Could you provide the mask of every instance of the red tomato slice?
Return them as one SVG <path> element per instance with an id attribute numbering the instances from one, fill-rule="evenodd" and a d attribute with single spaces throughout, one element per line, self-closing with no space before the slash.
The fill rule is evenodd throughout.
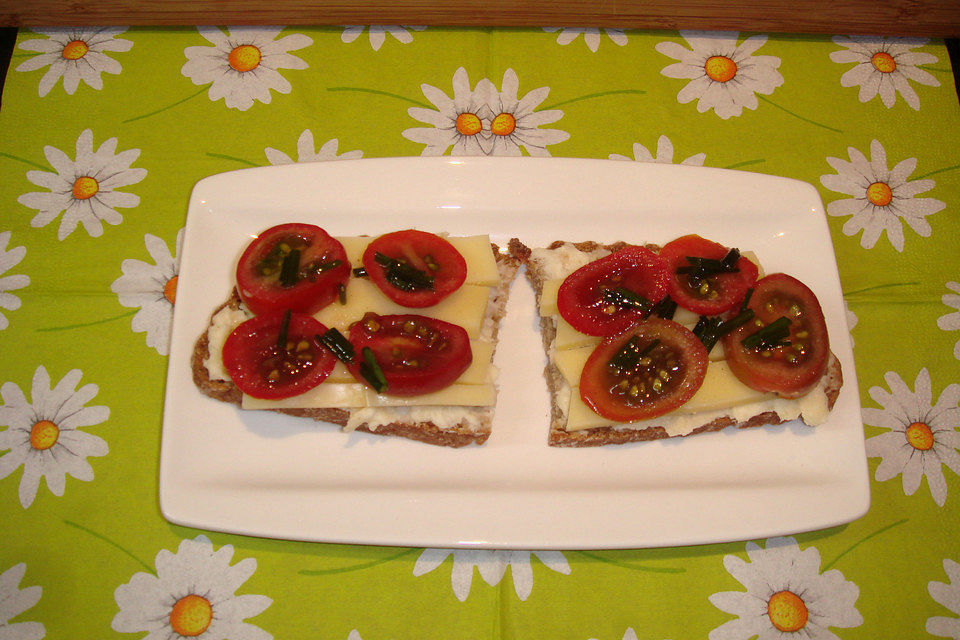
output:
<path id="1" fill-rule="evenodd" d="M 623 334 L 610 337 L 601 342 L 590 355 L 581 374 L 580 385 L 581 398 L 594 412 L 617 423 L 628 422 L 652 418 L 668 413 L 688 401 L 701 386 L 707 369 L 708 353 L 700 340 L 689 330 L 676 322 L 652 316 Z"/>
<path id="2" fill-rule="evenodd" d="M 758 275 L 758 267 L 747 258 L 741 257 L 729 268 L 734 270 L 717 273 L 708 267 L 717 263 L 704 264 L 705 271 L 698 271 L 686 257 L 701 258 L 721 262 L 730 251 L 727 247 L 696 235 L 688 235 L 673 240 L 662 248 L 660 255 L 667 264 L 669 276 L 669 292 L 672 299 L 680 306 L 701 315 L 716 315 L 731 309 L 742 301 L 747 290 L 754 285 Z M 678 272 L 679 269 L 695 269 L 691 272 Z"/>
<path id="3" fill-rule="evenodd" d="M 267 399 L 280 399 L 300 394 L 319 385 L 329 375 L 337 359 L 315 337 L 326 332 L 327 328 L 310 316 L 291 312 L 286 332 L 286 339 L 278 344 L 286 313 L 275 312 L 257 316 L 240 324 L 228 337 L 224 344 L 222 357 L 223 363 L 233 382 L 241 391 L 253 397 Z"/>
<path id="4" fill-rule="evenodd" d="M 445 239 L 435 234 L 414 230 L 404 230 L 383 235 L 372 241 L 365 251 L 362 259 L 364 268 L 371 279 L 393 302 L 405 307 L 420 308 L 434 305 L 458 289 L 466 278 L 466 261 L 457 249 Z"/>
<path id="5" fill-rule="evenodd" d="M 388 386 L 381 393 L 388 395 L 403 396 L 419 395 L 443 389 L 453 383 L 472 363 L 472 354 L 468 334 L 462 327 L 436 319 L 414 314 L 381 315 L 369 313 L 351 326 L 349 338 L 356 351 L 353 363 L 348 367 L 359 382 L 369 383 L 360 372 L 364 348 L 371 348 Z"/>
<path id="6" fill-rule="evenodd" d="M 241 299 L 254 314 L 290 309 L 295 312 L 313 314 L 337 298 L 341 285 L 345 286 L 350 274 L 350 265 L 342 244 L 315 225 L 291 223 L 273 227 L 264 231 L 246 248 L 239 261 L 236 273 L 237 286 Z"/>
<path id="7" fill-rule="evenodd" d="M 826 370 L 830 349 L 826 323 L 819 303 L 814 293 L 800 281 L 786 274 L 779 273 L 766 276 L 757 283 L 748 305 L 755 315 L 754 319 L 724 337 L 724 344 L 730 369 L 744 384 L 756 390 L 774 392 L 784 397 L 797 397 L 806 394 L 820 379 Z M 743 341 L 782 317 L 790 321 L 784 339 L 789 341 L 789 345 L 767 349 L 745 346 Z"/>
<path id="8" fill-rule="evenodd" d="M 594 336 L 609 336 L 620 333 L 643 319 L 650 311 L 611 302 L 611 296 L 622 292 L 639 295 L 653 306 L 667 294 L 667 274 L 664 262 L 657 254 L 642 246 L 629 246 L 617 252 L 589 263 L 569 275 L 559 287 L 557 302 L 560 314 L 577 331 Z"/>

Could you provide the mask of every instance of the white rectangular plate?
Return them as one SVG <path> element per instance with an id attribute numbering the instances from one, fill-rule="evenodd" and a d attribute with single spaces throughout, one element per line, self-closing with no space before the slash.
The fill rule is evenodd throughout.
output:
<path id="1" fill-rule="evenodd" d="M 249 535 L 316 541 L 440 547 L 537 548 L 629 548 L 682 545 L 749 539 L 835 526 L 864 515 L 870 500 L 856 377 L 835 259 L 821 201 L 813 186 L 795 180 L 718 169 L 604 160 L 505 158 L 399 158 L 315 163 L 251 169 L 212 176 L 199 182 L 192 193 L 184 240 L 167 381 L 160 472 L 160 504 L 165 518 L 178 524 Z M 768 272 L 783 271 L 800 278 L 817 293 L 827 318 L 832 348 L 842 362 L 845 384 L 828 422 L 814 429 L 798 423 L 739 431 L 735 429 L 678 439 L 596 448 L 566 449 L 547 447 L 549 404 L 533 291 L 522 275 L 514 283 L 495 361 L 501 372 L 493 434 L 485 445 L 452 449 L 361 433 L 342 433 L 336 426 L 264 412 L 246 412 L 200 395 L 190 376 L 190 354 L 212 311 L 230 292 L 236 260 L 251 236 L 274 224 L 293 221 L 313 222 L 335 235 L 377 234 L 409 227 L 461 235 L 488 233 L 499 244 L 515 236 L 533 248 L 557 240 L 664 242 L 689 232 L 755 252 Z"/>

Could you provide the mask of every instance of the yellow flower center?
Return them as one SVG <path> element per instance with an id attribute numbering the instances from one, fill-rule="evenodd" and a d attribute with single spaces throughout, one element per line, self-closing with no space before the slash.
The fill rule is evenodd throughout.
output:
<path id="1" fill-rule="evenodd" d="M 783 590 L 772 595 L 768 602 L 768 617 L 775 628 L 782 632 L 788 633 L 797 631 L 804 627 L 808 618 L 808 611 L 802 599 L 791 591 Z"/>
<path id="2" fill-rule="evenodd" d="M 69 60 L 77 60 L 83 57 L 89 50 L 87 43 L 81 40 L 74 40 L 65 45 L 61 53 L 62 58 Z"/>
<path id="3" fill-rule="evenodd" d="M 212 605 L 207 599 L 197 595 L 190 594 L 178 600 L 173 607 L 170 613 L 169 619 L 172 630 L 182 636 L 189 637 L 199 636 L 207 630 L 211 623 L 213 615 Z"/>
<path id="4" fill-rule="evenodd" d="M 167 281 L 163 289 L 163 295 L 171 304 L 175 304 L 176 292 L 177 288 L 178 276 L 175 275 Z"/>
<path id="5" fill-rule="evenodd" d="M 58 439 L 60 431 L 56 424 L 49 420 L 44 419 L 35 423 L 31 429 L 30 440 L 31 446 L 37 450 L 45 450 L 49 449 L 55 445 Z"/>
<path id="6" fill-rule="evenodd" d="M 892 191 L 888 184 L 883 182 L 874 182 L 867 188 L 867 199 L 873 204 L 881 207 L 889 205 L 892 200 Z"/>
<path id="7" fill-rule="evenodd" d="M 712 56 L 706 62 L 704 66 L 706 74 L 713 80 L 717 82 L 726 82 L 732 79 L 736 75 L 737 69 L 736 63 L 731 59 L 725 56 Z"/>
<path id="8" fill-rule="evenodd" d="M 871 61 L 876 70 L 883 73 L 891 73 L 895 71 L 897 67 L 896 61 L 894 59 L 891 55 L 885 52 L 877 52 L 872 56 Z"/>
<path id="9" fill-rule="evenodd" d="M 228 57 L 229 64 L 235 70 L 239 72 L 246 72 L 255 69 L 261 63 L 261 51 L 256 47 L 252 45 L 240 45 L 232 50 Z"/>
<path id="10" fill-rule="evenodd" d="M 934 437 L 930 428 L 926 423 L 920 422 L 913 422 L 906 430 L 906 437 L 909 444 L 918 450 L 923 451 L 930 450 L 934 444 Z"/>
<path id="11" fill-rule="evenodd" d="M 506 113 L 502 113 L 495 117 L 491 124 L 491 130 L 493 134 L 503 136 L 511 135 L 516 128 L 516 119 L 512 114 Z"/>
<path id="12" fill-rule="evenodd" d="M 74 198 L 84 200 L 93 197 L 99 191 L 99 185 L 96 179 L 87 176 L 83 176 L 76 179 L 71 190 Z"/>
<path id="13" fill-rule="evenodd" d="M 456 128 L 459 133 L 463 135 L 470 136 L 478 134 L 482 128 L 482 124 L 480 118 L 474 113 L 465 112 L 458 115 L 456 121 Z"/>

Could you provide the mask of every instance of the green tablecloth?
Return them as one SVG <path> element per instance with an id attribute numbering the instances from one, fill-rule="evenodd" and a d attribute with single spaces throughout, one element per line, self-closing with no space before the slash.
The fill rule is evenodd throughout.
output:
<path id="1" fill-rule="evenodd" d="M 960 212 L 960 115 L 947 52 L 941 43 L 916 40 L 601 30 L 350 27 L 319 29 L 93 29 L 24 31 L 18 35 L 0 112 L 0 527 L 0 638 L 377 639 L 411 638 L 742 639 L 754 638 L 960 638 L 960 408 Z M 689 548 L 549 552 L 384 548 L 266 540 L 187 529 L 165 522 L 157 504 L 157 471 L 164 382 L 179 243 L 191 187 L 205 175 L 252 166 L 358 157 L 435 155 L 448 153 L 612 158 L 735 168 L 796 178 L 816 185 L 827 208 L 855 349 L 871 478 L 872 506 L 866 517 L 833 529 L 778 538 Z"/>

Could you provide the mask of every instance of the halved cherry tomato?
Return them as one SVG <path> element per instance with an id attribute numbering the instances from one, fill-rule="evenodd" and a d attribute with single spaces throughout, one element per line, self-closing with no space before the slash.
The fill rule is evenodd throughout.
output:
<path id="1" fill-rule="evenodd" d="M 724 344 L 730 369 L 743 383 L 756 390 L 774 392 L 784 397 L 796 397 L 806 394 L 820 379 L 826 370 L 830 349 L 826 323 L 819 303 L 814 293 L 797 279 L 782 273 L 767 275 L 757 283 L 748 305 L 754 311 L 754 319 L 724 337 Z M 751 337 L 775 322 L 786 326 L 784 332 L 765 341 Z M 751 346 L 751 341 L 767 343 L 756 347 Z M 787 341 L 785 346 L 764 347 Z"/>
<path id="2" fill-rule="evenodd" d="M 357 380 L 367 383 L 359 368 L 364 361 L 363 350 L 369 347 L 386 379 L 387 387 L 381 393 L 398 396 L 419 395 L 442 389 L 450 385 L 468 368 L 473 359 L 468 333 L 461 327 L 441 320 L 413 314 L 383 315 L 369 313 L 350 327 L 349 338 L 355 349 L 354 361 L 348 367 Z"/>
<path id="3" fill-rule="evenodd" d="M 716 315 L 731 309 L 742 301 L 748 288 L 752 287 L 758 276 L 758 267 L 747 258 L 741 257 L 729 264 L 723 262 L 730 250 L 722 245 L 695 235 L 687 235 L 667 243 L 659 253 L 667 264 L 669 276 L 669 292 L 672 299 L 680 306 L 701 315 Z M 704 259 L 707 261 L 689 261 L 687 257 Z"/>
<path id="4" fill-rule="evenodd" d="M 222 356 L 223 363 L 233 382 L 241 391 L 253 397 L 267 399 L 280 399 L 300 394 L 319 385 L 329 374 L 337 360 L 315 337 L 328 331 L 326 327 L 308 315 L 291 313 L 284 329 L 286 313 L 273 312 L 257 316 L 240 324 L 225 340 Z"/>
<path id="5" fill-rule="evenodd" d="M 340 242 L 315 225 L 290 223 L 273 227 L 264 231 L 246 248 L 239 261 L 236 273 L 237 286 L 241 299 L 254 314 L 287 310 L 311 314 L 331 303 L 338 295 L 340 286 L 345 284 L 350 274 L 350 265 L 344 248 Z"/>
<path id="6" fill-rule="evenodd" d="M 435 234 L 416 230 L 404 230 L 383 235 L 372 241 L 365 251 L 362 260 L 364 268 L 371 279 L 386 296 L 399 305 L 407 307 L 420 308 L 434 305 L 458 289 L 466 278 L 466 261 L 456 248 L 445 239 Z"/>
<path id="7" fill-rule="evenodd" d="M 630 305 L 628 300 L 639 295 L 650 307 L 660 301 L 667 293 L 667 274 L 664 262 L 656 253 L 642 246 L 629 246 L 617 252 L 589 263 L 568 276 L 558 290 L 557 304 L 561 316 L 576 330 L 592 336 L 609 336 L 622 332 L 649 314 L 649 309 Z"/>
<path id="8" fill-rule="evenodd" d="M 583 400 L 594 412 L 617 423 L 649 419 L 670 412 L 689 400 L 701 386 L 708 366 L 708 353 L 700 340 L 689 330 L 676 322 L 652 316 L 622 334 L 610 337 L 602 341 L 589 356 L 580 377 L 580 393 Z"/>

